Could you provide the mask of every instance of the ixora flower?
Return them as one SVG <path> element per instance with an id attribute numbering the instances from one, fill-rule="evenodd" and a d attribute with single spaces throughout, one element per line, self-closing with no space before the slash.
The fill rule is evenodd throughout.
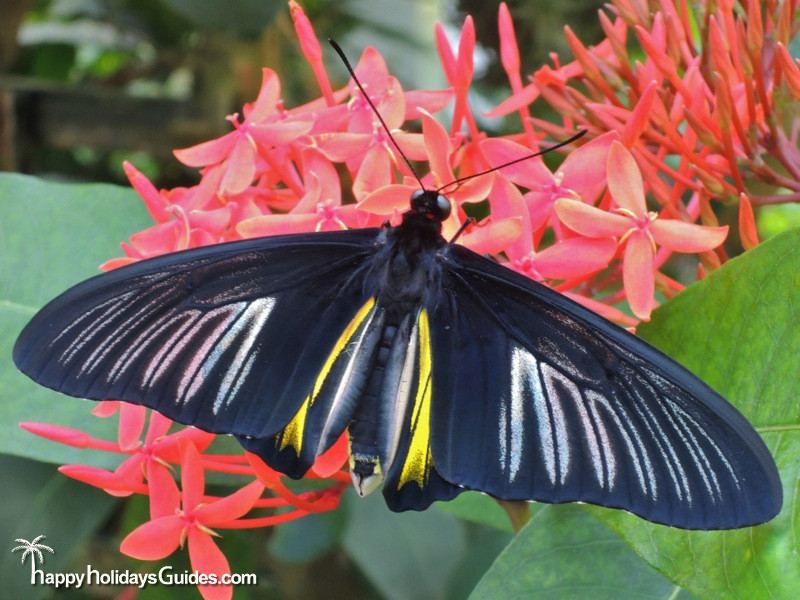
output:
<path id="1" fill-rule="evenodd" d="M 495 138 L 480 130 L 467 101 L 473 75 L 474 23 L 467 18 L 455 53 L 438 25 L 435 36 L 448 90 L 405 90 L 375 49 L 367 48 L 355 68 L 364 90 L 351 83 L 338 90 L 331 87 L 315 32 L 298 3 L 289 3 L 299 42 L 318 83 L 322 96 L 296 108 L 283 106 L 279 74 L 265 67 L 261 90 L 255 102 L 229 118 L 232 131 L 217 139 L 175 152 L 179 160 L 200 170 L 196 186 L 160 191 L 130 164 L 125 171 L 155 222 L 122 246 L 125 256 L 104 263 L 107 270 L 177 250 L 266 235 L 351 229 L 397 222 L 419 185 L 442 189 L 452 209 L 443 224 L 444 236 L 451 239 L 469 214 L 487 215 L 465 229 L 457 241 L 630 327 L 638 322 L 613 306 L 626 297 L 635 316 L 647 320 L 656 303 L 655 287 L 669 293 L 682 287 L 659 270 L 671 252 L 710 254 L 722 261 L 727 227 L 715 227 L 708 199 L 722 196 L 739 200 L 742 235 L 749 246 L 757 244 L 752 207 L 772 200 L 743 189 L 742 169 L 758 175 L 770 170 L 753 147 L 768 136 L 782 149 L 781 160 L 790 165 L 797 158 L 769 118 L 773 89 L 766 72 L 752 63 L 754 33 L 741 40 L 745 26 L 719 29 L 714 46 L 719 75 L 734 83 L 728 95 L 701 74 L 701 61 L 690 58 L 698 45 L 684 41 L 693 34 L 683 19 L 658 17 L 644 24 L 640 3 L 619 0 L 615 20 L 602 20 L 608 39 L 591 50 L 567 34 L 576 60 L 537 70 L 523 86 L 513 25 L 505 4 L 500 9 L 501 56 L 513 94 L 492 113 L 518 113 L 524 134 Z M 226 574 L 230 567 L 213 538 L 225 528 L 266 527 L 315 512 L 334 510 L 351 475 L 342 469 L 349 453 L 345 435 L 315 461 L 307 476 L 321 480 L 319 490 L 297 494 L 255 454 L 220 455 L 210 452 L 211 435 L 192 428 L 179 429 L 166 418 L 142 408 L 108 402 L 95 412 L 98 417 L 118 416 L 120 423 L 117 441 L 98 440 L 78 430 L 38 423 L 22 424 L 32 433 L 72 446 L 119 454 L 124 459 L 114 472 L 75 464 L 62 467 L 63 473 L 118 496 L 141 494 L 150 496 L 150 520 L 133 530 L 122 543 L 122 552 L 144 560 L 160 559 L 187 544 L 193 568 L 209 573 Z M 538 157 L 453 185 L 454 181 L 539 151 L 544 132 L 566 140 L 578 124 L 589 131 L 554 170 Z M 221 499 L 204 495 L 205 474 L 214 470 L 242 477 L 239 488 Z M 376 104 L 403 153 L 410 159 L 428 161 L 429 171 L 416 180 L 366 102 Z M 530 118 L 529 104 L 539 96 L 560 110 L 564 123 L 556 126 Z M 774 55 L 793 94 L 800 90 L 800 70 L 780 42 Z M 625 51 L 625 33 L 632 27 L 647 52 L 643 65 L 630 60 Z M 230 598 L 229 586 L 202 586 L 205 598 Z M 454 97 L 454 111 L 448 124 L 438 114 Z M 400 133 L 411 120 L 420 120 L 422 133 Z M 659 211 L 647 210 L 645 189 L 659 205 Z M 735 48 L 745 49 L 751 60 L 732 59 Z M 757 94 L 744 72 L 755 74 Z M 431 450 L 415 443 L 420 457 Z M 178 486 L 175 466 L 181 466 Z"/>
<path id="2" fill-rule="evenodd" d="M 661 219 L 657 213 L 647 211 L 642 177 L 635 161 L 630 153 L 621 143 L 613 141 L 608 155 L 607 172 L 608 189 L 617 206 L 608 212 L 570 198 L 562 198 L 556 201 L 555 210 L 560 220 L 575 232 L 591 237 L 616 237 L 621 245 L 625 245 L 623 263 L 623 281 L 631 307 L 635 315 L 644 320 L 648 320 L 654 301 L 654 258 L 658 247 L 662 246 L 674 251 L 692 253 L 707 251 L 719 246 L 727 236 L 728 228 L 697 225 L 674 219 Z"/>
<path id="3" fill-rule="evenodd" d="M 164 558 L 187 542 L 192 568 L 204 574 L 217 576 L 219 580 L 230 573 L 228 562 L 211 537 L 219 535 L 214 529 L 236 526 L 237 520 L 253 508 L 265 487 L 258 481 L 254 481 L 227 497 L 210 500 L 203 495 L 204 471 L 199 452 L 193 444 L 183 441 L 180 448 L 182 456 L 181 466 L 183 487 L 180 493 L 172 478 L 164 478 L 164 489 L 160 490 L 161 500 L 151 512 L 151 520 L 138 527 L 123 540 L 120 548 L 123 553 L 142 560 L 155 560 Z M 232 597 L 231 585 L 200 585 L 199 589 L 206 600 L 213 600 Z"/>

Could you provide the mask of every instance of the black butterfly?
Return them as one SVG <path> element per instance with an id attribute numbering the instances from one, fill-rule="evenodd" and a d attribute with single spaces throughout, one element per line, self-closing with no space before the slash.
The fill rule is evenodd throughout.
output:
<path id="1" fill-rule="evenodd" d="M 392 510 L 425 509 L 432 501 L 451 499 L 465 489 L 479 490 L 502 500 L 581 501 L 624 509 L 652 521 L 690 529 L 734 528 L 765 522 L 779 512 L 783 493 L 775 463 L 759 435 L 739 412 L 693 374 L 645 342 L 554 291 L 442 237 L 441 224 L 450 214 L 450 202 L 436 191 L 420 189 L 397 227 L 266 237 L 189 250 L 151 259 L 98 276 L 71 288 L 42 309 L 23 330 L 14 348 L 15 364 L 38 383 L 74 396 L 96 399 L 114 398 L 151 407 L 174 420 L 217 433 L 230 433 L 273 468 L 297 478 L 347 430 L 350 446 L 350 468 L 355 488 L 364 495 L 382 483 L 386 503 Z"/>

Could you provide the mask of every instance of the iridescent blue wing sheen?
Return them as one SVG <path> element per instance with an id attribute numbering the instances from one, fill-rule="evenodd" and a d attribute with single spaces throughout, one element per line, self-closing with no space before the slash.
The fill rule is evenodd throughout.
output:
<path id="1" fill-rule="evenodd" d="M 441 294 L 429 306 L 433 355 L 433 390 L 430 428 L 433 465 L 445 481 L 507 500 L 534 500 L 553 503 L 580 501 L 624 509 L 651 521 L 689 529 L 735 528 L 765 522 L 779 512 L 783 493 L 774 460 L 756 431 L 736 409 L 696 376 L 650 345 L 567 298 L 463 247 L 450 245 L 441 252 L 442 270 Z"/>

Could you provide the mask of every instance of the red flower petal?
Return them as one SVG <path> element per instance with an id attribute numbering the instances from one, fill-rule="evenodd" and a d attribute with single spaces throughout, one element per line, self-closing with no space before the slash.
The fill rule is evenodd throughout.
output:
<path id="1" fill-rule="evenodd" d="M 130 163 L 127 161 L 123 161 L 123 168 L 132 186 L 137 192 L 143 200 L 148 211 L 153 219 L 157 223 L 161 223 L 169 220 L 168 204 L 162 195 L 149 180 Z"/>
<path id="2" fill-rule="evenodd" d="M 606 186 L 607 172 L 606 167 L 608 154 L 612 143 L 619 138 L 617 132 L 610 131 L 594 139 L 568 154 L 562 165 L 558 168 L 557 173 L 563 173 L 562 187 L 572 190 L 578 194 L 583 202 L 593 204 Z"/>
<path id="3" fill-rule="evenodd" d="M 639 217 L 647 214 L 642 176 L 637 164 L 630 152 L 619 141 L 614 141 L 611 145 L 608 156 L 607 169 L 607 182 L 610 193 L 619 207 L 629 210 Z"/>
<path id="4" fill-rule="evenodd" d="M 759 241 L 755 219 L 751 203 L 747 195 L 743 193 L 740 196 L 739 224 L 740 238 L 744 249 L 748 250 L 758 245 Z"/>
<path id="5" fill-rule="evenodd" d="M 217 524 L 235 520 L 246 514 L 260 497 L 264 489 L 264 485 L 260 481 L 256 480 L 228 496 L 218 499 L 195 510 L 193 514 L 205 525 L 212 527 Z"/>
<path id="6" fill-rule="evenodd" d="M 657 244 L 678 252 L 694 253 L 710 250 L 722 244 L 727 236 L 729 226 L 719 227 L 712 227 L 689 223 L 680 220 L 659 218 L 651 222 L 648 228 Z"/>
<path id="7" fill-rule="evenodd" d="M 180 492 L 169 469 L 155 460 L 147 460 L 147 474 L 149 495 L 150 515 L 151 519 L 156 519 L 167 516 L 174 516 L 180 507 Z"/>
<path id="8" fill-rule="evenodd" d="M 336 133 L 327 133 L 316 136 L 314 138 L 318 148 L 324 155 L 328 159 L 335 162 L 343 162 L 364 154 L 370 147 L 373 143 L 374 139 L 371 134 L 357 133 L 338 132 Z"/>
<path id="9" fill-rule="evenodd" d="M 614 256 L 618 244 L 614 238 L 586 238 L 578 237 L 563 240 L 537 253 L 535 257 L 535 269 L 542 276 L 549 279 L 568 279 L 583 276 L 606 267 Z"/>
<path id="10" fill-rule="evenodd" d="M 187 148 L 174 150 L 173 153 L 179 161 L 188 166 L 193 167 L 200 167 L 219 163 L 226 158 L 231 151 L 240 135 L 239 131 L 232 131 L 222 137 Z"/>
<path id="11" fill-rule="evenodd" d="M 111 400 L 100 401 L 91 411 L 91 414 L 98 417 L 105 418 L 111 416 L 116 413 L 119 407 L 120 403 L 119 401 Z"/>
<path id="12" fill-rule="evenodd" d="M 643 231 L 635 231 L 629 237 L 626 244 L 623 261 L 623 282 L 630 307 L 633 313 L 642 320 L 649 320 L 654 301 L 654 282 L 653 253 L 650 239 Z"/>
<path id="13" fill-rule="evenodd" d="M 191 511 L 203 502 L 204 484 L 204 471 L 200 455 L 196 447 L 188 440 L 182 439 L 180 443 L 182 457 L 181 474 L 182 496 L 183 511 Z"/>
<path id="14" fill-rule="evenodd" d="M 404 92 L 406 112 L 402 121 L 419 118 L 420 114 L 417 109 L 421 108 L 432 114 L 441 110 L 451 102 L 454 92 L 450 89 L 442 89 L 440 90 L 414 90 Z"/>
<path id="15" fill-rule="evenodd" d="M 243 192 L 252 182 L 255 175 L 255 165 L 256 151 L 250 138 L 240 134 L 225 164 L 224 173 L 220 185 L 220 192 L 224 195 L 233 195 Z"/>
<path id="16" fill-rule="evenodd" d="M 628 120 L 625 124 L 622 135 L 622 139 L 625 146 L 632 147 L 650 122 L 652 111 L 653 103 L 656 98 L 658 84 L 653 80 L 646 88 L 637 102 Z"/>
<path id="17" fill-rule="evenodd" d="M 560 198 L 555 202 L 554 209 L 560 221 L 569 228 L 582 235 L 593 237 L 622 237 L 632 226 L 631 220 L 623 216 L 609 213 L 595 207 L 587 205 L 582 202 L 568 198 Z"/>
<path id="18" fill-rule="evenodd" d="M 411 195 L 418 188 L 408 185 L 393 184 L 386 186 L 368 194 L 358 205 L 358 209 L 381 215 L 390 215 L 397 211 L 405 211 L 408 207 Z"/>
<path id="19" fill-rule="evenodd" d="M 423 123 L 423 135 L 431 172 L 434 174 L 437 185 L 446 185 L 455 179 L 450 163 L 450 155 L 452 148 L 449 135 L 442 125 L 428 113 L 420 110 Z"/>
<path id="20" fill-rule="evenodd" d="M 120 551 L 129 556 L 142 560 L 158 560 L 170 555 L 179 547 L 184 524 L 183 519 L 178 516 L 165 516 L 145 523 L 135 529 L 121 542 Z"/>
<path id="21" fill-rule="evenodd" d="M 150 411 L 150 421 L 147 433 L 145 439 L 145 444 L 151 444 L 166 435 L 172 424 L 171 420 L 157 412 L 153 410 L 154 411 Z"/>
<path id="22" fill-rule="evenodd" d="M 343 433 L 339 438 L 330 448 L 318 456 L 312 468 L 314 473 L 323 478 L 328 477 L 340 470 L 347 459 L 349 454 L 347 434 Z"/>
<path id="23" fill-rule="evenodd" d="M 463 236 L 462 244 L 479 254 L 497 254 L 503 251 L 511 244 L 520 237 L 523 232 L 523 223 L 521 217 L 510 217 L 502 219 L 493 219 L 490 223 L 474 228 L 470 233 Z"/>
<path id="24" fill-rule="evenodd" d="M 539 87 L 535 84 L 530 84 L 525 86 L 518 91 L 514 93 L 503 101 L 493 109 L 484 113 L 485 116 L 490 118 L 504 116 L 527 106 L 534 102 L 540 95 Z"/>
<path id="25" fill-rule="evenodd" d="M 492 167 L 517 160 L 521 161 L 498 170 L 499 173 L 513 182 L 523 187 L 536 190 L 540 189 L 546 190 L 554 186 L 554 177 L 541 158 L 537 157 L 529 160 L 520 160 L 534 153 L 527 147 L 509 140 L 498 138 L 493 138 L 480 141 L 480 147 Z"/>
<path id="26" fill-rule="evenodd" d="M 533 251 L 533 231 L 529 214 L 526 209 L 525 202 L 517 187 L 503 177 L 497 176 L 489 196 L 492 218 L 497 220 L 514 217 L 521 218 L 521 224 L 522 230 L 519 236 L 504 248 L 510 260 L 520 259 Z"/>
<path id="27" fill-rule="evenodd" d="M 276 112 L 276 106 L 280 100 L 281 92 L 280 81 L 277 74 L 272 69 L 266 68 L 262 68 L 262 82 L 258 96 L 256 100 L 250 107 L 246 114 L 246 121 L 256 123 L 264 121 L 271 115 Z"/>
<path id="28" fill-rule="evenodd" d="M 19 426 L 29 432 L 44 438 L 78 448 L 85 448 L 93 445 L 93 438 L 83 431 L 63 426 L 34 422 L 20 422 Z"/>
<path id="29" fill-rule="evenodd" d="M 501 63 L 507 73 L 518 73 L 520 68 L 520 57 L 512 19 L 506 3 L 502 2 L 499 7 L 498 16 L 498 23 L 500 42 Z"/>
<path id="30" fill-rule="evenodd" d="M 112 472 L 93 467 L 80 465 L 64 465 L 57 470 L 69 477 L 82 482 L 102 489 L 115 496 L 127 496 L 134 492 L 144 492 L 144 486 L 123 478 Z"/>
<path id="31" fill-rule="evenodd" d="M 119 418 L 118 437 L 120 448 L 124 451 L 129 451 L 134 450 L 141 445 L 140 439 L 144 426 L 147 414 L 147 409 L 143 406 L 135 405 L 124 402 L 120 404 Z"/>
<path id="32" fill-rule="evenodd" d="M 364 198 L 371 192 L 387 185 L 391 182 L 392 176 L 390 160 L 388 155 L 384 147 L 376 145 L 371 148 L 366 154 L 359 168 L 353 184 L 353 195 L 357 201 Z"/>
<path id="33" fill-rule="evenodd" d="M 214 542 L 210 535 L 192 527 L 188 532 L 188 542 L 190 562 L 193 570 L 209 575 L 214 574 L 220 580 L 224 574 L 230 574 L 230 566 L 224 555 Z M 231 600 L 233 592 L 233 587 L 229 585 L 199 585 L 198 589 L 205 600 Z"/>
<path id="34" fill-rule="evenodd" d="M 258 124 L 250 125 L 247 130 L 253 138 L 260 143 L 269 146 L 277 146 L 289 144 L 294 141 L 299 137 L 308 133 L 312 128 L 314 120 L 311 114 L 286 120 L 263 124 Z"/>
<path id="35" fill-rule="evenodd" d="M 236 230 L 243 238 L 249 238 L 285 234 L 310 232 L 314 230 L 319 218 L 316 214 L 304 214 L 263 215 L 244 220 L 236 225 Z"/>

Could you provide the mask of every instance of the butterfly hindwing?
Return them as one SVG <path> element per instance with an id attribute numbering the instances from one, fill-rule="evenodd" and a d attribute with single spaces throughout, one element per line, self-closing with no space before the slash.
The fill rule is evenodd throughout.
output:
<path id="1" fill-rule="evenodd" d="M 380 338 L 382 316 L 375 306 L 375 298 L 369 298 L 356 313 L 334 344 L 322 366 L 313 378 L 313 384 L 294 415 L 278 434 L 264 439 L 251 439 L 238 437 L 245 449 L 258 455 L 270 466 L 295 478 L 302 476 L 318 456 L 327 450 L 343 433 L 353 418 L 371 372 L 376 348 Z"/>
<path id="2" fill-rule="evenodd" d="M 461 247 L 450 245 L 443 252 L 442 294 L 430 309 L 433 352 L 432 457 L 438 471 L 447 481 L 503 499 L 554 502 L 583 501 L 627 510 L 647 519 L 680 527 L 709 529 L 739 527 L 764 521 L 775 515 L 781 504 L 781 488 L 777 472 L 765 444 L 741 414 L 698 378 L 643 341 L 553 291 Z"/>
<path id="3" fill-rule="evenodd" d="M 385 394 L 384 398 L 388 400 L 381 423 L 380 439 L 384 441 L 384 446 L 391 449 L 391 456 L 383 456 L 388 467 L 383 488 L 383 494 L 389 508 L 396 511 L 409 510 L 423 510 L 436 500 L 450 500 L 464 490 L 445 480 L 436 469 L 431 451 L 431 413 L 433 398 L 432 366 L 434 359 L 427 311 L 423 308 L 409 319 L 410 323 L 403 334 L 397 337 L 393 350 L 401 359 L 395 368 L 387 371 L 395 376 L 384 376 L 384 384 L 392 384 L 391 394 Z"/>
<path id="4" fill-rule="evenodd" d="M 179 422 L 195 425 L 208 431 L 231 433 L 244 438 L 266 438 L 277 434 L 297 413 L 342 333 L 371 295 L 360 267 L 374 251 L 374 242 L 381 230 L 368 229 L 307 235 L 278 236 L 195 249 L 145 261 L 94 278 L 72 288 L 48 304 L 24 329 L 14 349 L 14 359 L 20 369 L 42 384 L 71 395 L 95 399 L 118 399 L 148 406 Z"/>

